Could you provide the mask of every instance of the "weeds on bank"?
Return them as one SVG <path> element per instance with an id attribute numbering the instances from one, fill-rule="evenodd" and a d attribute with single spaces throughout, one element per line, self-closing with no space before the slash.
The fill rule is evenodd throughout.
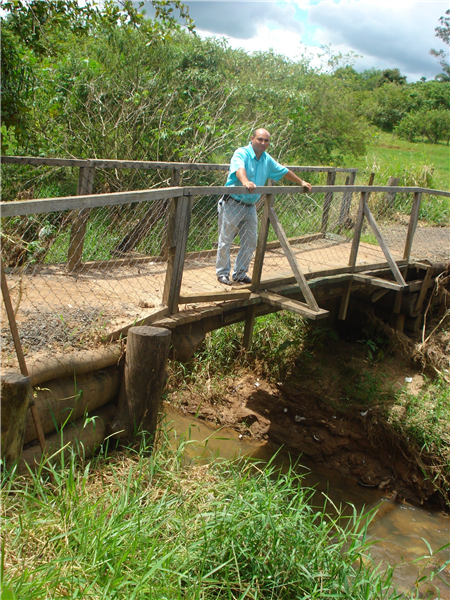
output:
<path id="1" fill-rule="evenodd" d="M 226 388 L 228 378 L 236 376 L 244 369 L 255 369 L 263 376 L 275 381 L 283 379 L 294 365 L 296 360 L 301 353 L 307 330 L 303 317 L 286 312 L 259 317 L 254 329 L 252 349 L 248 351 L 242 348 L 244 329 L 243 323 L 238 323 L 212 332 L 207 335 L 203 344 L 192 360 L 185 364 L 174 361 L 168 366 L 168 392 L 190 387 L 203 398 L 206 393 L 209 401 L 219 400 Z"/>
<path id="2" fill-rule="evenodd" d="M 3 476 L 3 503 L 2 589 L 11 591 L 22 600 L 70 598 L 96 599 L 210 599 L 231 598 L 276 599 L 317 598 L 388 599 L 401 598 L 391 587 L 392 569 L 382 572 L 375 568 L 368 553 L 367 527 L 372 515 L 363 518 L 354 510 L 350 517 L 332 516 L 308 504 L 313 490 L 302 488 L 299 476 L 291 469 L 282 474 L 272 466 L 262 467 L 250 462 L 216 462 L 209 464 L 187 464 L 183 458 L 189 442 L 184 439 L 170 445 L 168 432 L 165 428 L 158 448 L 151 455 L 145 443 L 108 457 L 101 455 L 91 462 L 78 464 L 74 456 L 59 466 L 46 467 L 25 477 Z"/>
<path id="3" fill-rule="evenodd" d="M 408 393 L 407 389 L 403 389 L 398 396 L 395 409 L 390 411 L 388 416 L 390 424 L 408 440 L 410 447 L 414 452 L 418 462 L 434 485 L 442 492 L 445 498 L 449 499 L 450 495 L 450 433 L 449 429 L 450 417 L 450 389 L 447 381 L 443 378 L 438 378 L 434 381 L 429 383 L 416 395 Z"/>

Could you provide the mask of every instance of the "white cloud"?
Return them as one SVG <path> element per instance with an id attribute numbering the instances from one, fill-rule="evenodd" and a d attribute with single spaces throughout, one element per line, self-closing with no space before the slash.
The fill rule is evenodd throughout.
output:
<path id="1" fill-rule="evenodd" d="M 441 70 L 438 61 L 429 53 L 431 48 L 446 48 L 435 35 L 435 28 L 439 23 L 439 19 L 450 6 L 448 0 L 303 0 L 278 2 L 274 0 L 183 0 L 189 7 L 191 16 L 195 19 L 197 32 L 203 36 L 226 37 L 233 48 L 242 48 L 249 52 L 269 49 L 295 60 L 307 47 L 315 55 L 321 45 L 331 45 L 333 51 L 345 54 L 351 51 L 364 56 L 356 61 L 355 66 L 359 71 L 373 67 L 380 69 L 397 68 L 412 81 L 424 76 L 431 79 Z"/>
<path id="2" fill-rule="evenodd" d="M 241 48 L 247 52 L 266 51 L 272 48 L 275 53 L 284 55 L 291 59 L 295 59 L 299 57 L 306 48 L 301 41 L 301 35 L 295 32 L 282 29 L 272 29 L 263 25 L 257 26 L 257 32 L 253 31 L 253 37 L 244 38 L 232 37 L 226 36 L 231 47 L 236 49 Z M 210 32 L 197 30 L 202 37 L 211 36 Z"/>
<path id="3" fill-rule="evenodd" d="M 363 68 L 374 66 L 378 68 L 388 68 L 397 67 L 411 78 L 416 79 L 423 75 L 430 78 L 440 70 L 436 59 L 429 54 L 431 47 L 439 48 L 443 46 L 434 35 L 434 29 L 438 24 L 438 20 L 449 6 L 448 2 L 376 2 L 369 0 L 342 0 L 338 3 L 330 0 L 322 0 L 318 4 L 310 6 L 308 13 L 308 22 L 319 27 L 314 34 L 319 44 L 331 43 L 335 50 L 344 52 L 351 50 L 363 55 L 364 59 L 358 61 L 357 65 Z"/>
<path id="4" fill-rule="evenodd" d="M 292 2 L 281 6 L 274 1 L 248 0 L 244 2 L 225 0 L 188 0 L 184 2 L 189 6 L 190 15 L 195 21 L 197 29 L 215 34 L 233 37 L 240 39 L 250 39 L 255 37 L 256 32 L 263 26 L 272 29 L 281 29 L 285 31 L 301 33 L 303 25 L 295 19 L 295 6 Z"/>

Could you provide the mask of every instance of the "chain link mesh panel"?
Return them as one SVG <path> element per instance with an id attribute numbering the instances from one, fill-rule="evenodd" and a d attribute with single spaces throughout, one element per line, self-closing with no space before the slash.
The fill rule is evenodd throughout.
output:
<path id="1" fill-rule="evenodd" d="M 75 347 L 88 347 L 110 332 L 133 323 L 161 306 L 169 255 L 169 218 L 171 214 L 172 199 L 7 218 L 2 219 L 2 253 L 12 302 L 26 356 Z M 274 209 L 303 272 L 315 273 L 348 265 L 361 194 L 356 191 L 287 194 L 280 188 L 274 199 Z M 208 194 L 206 187 L 204 194 L 193 199 L 180 299 L 212 292 L 233 291 L 240 286 L 223 286 L 217 281 L 216 266 L 218 239 L 218 202 L 221 196 Z M 403 258 L 414 194 L 373 193 L 369 195 L 368 204 L 387 246 L 395 259 Z M 412 246 L 411 257 L 415 259 L 441 260 L 450 258 L 448 228 L 429 227 L 420 218 Z M 269 227 L 268 240 L 262 271 L 262 280 L 294 276 L 273 227 Z M 357 265 L 385 262 L 385 257 L 371 228 L 365 218 L 357 258 Z M 75 181 L 79 194 L 90 194 L 90 186 L 96 189 L 98 170 L 93 181 L 91 168 L 81 169 L 82 177 L 74 176 L 75 170 L 60 168 L 61 181 L 69 181 L 72 190 Z M 3 305 L 2 355 L 5 366 L 15 364 L 15 355 Z M 183 175 L 183 183 L 224 182 L 224 173 L 191 172 Z M 232 267 L 243 243 L 237 234 L 230 249 Z M 149 184 L 148 172 L 135 171 L 140 176 L 133 181 L 138 189 Z M 264 196 L 256 206 L 259 228 L 264 210 Z M 44 182 L 51 169 L 44 166 L 40 181 Z M 255 256 L 253 252 L 248 275 L 253 271 Z"/>

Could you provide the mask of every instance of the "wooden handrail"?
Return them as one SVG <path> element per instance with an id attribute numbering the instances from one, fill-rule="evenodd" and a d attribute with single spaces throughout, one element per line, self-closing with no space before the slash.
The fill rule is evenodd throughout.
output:
<path id="1" fill-rule="evenodd" d="M 203 187 L 178 187 L 136 191 L 74 196 L 55 198 L 0 202 L 1 217 L 21 216 L 31 214 L 39 214 L 49 212 L 123 204 L 186 196 L 198 196 L 228 194 L 231 188 L 223 186 L 205 186 Z M 398 193 L 418 193 L 450 197 L 450 192 L 425 188 L 413 187 L 359 186 L 314 186 L 310 193 L 347 192 L 357 193 L 362 192 L 385 192 L 394 191 Z M 303 189 L 298 186 L 267 186 L 255 188 L 253 193 L 262 194 L 295 194 L 304 193 Z M 245 187 L 234 187 L 233 192 L 239 194 L 249 193 Z"/>
<path id="2" fill-rule="evenodd" d="M 109 169 L 166 169 L 170 170 L 175 169 L 190 171 L 227 171 L 229 168 L 229 164 L 196 163 L 182 162 L 142 161 L 123 160 L 85 159 L 72 159 L 41 157 L 7 156 L 1 156 L 0 159 L 3 164 L 27 164 L 37 166 L 45 165 L 50 166 L 85 167 L 91 167 Z M 291 166 L 287 165 L 290 170 L 297 172 L 342 172 L 357 173 L 357 168 L 344 168 L 328 166 L 301 166 L 295 165 Z"/>

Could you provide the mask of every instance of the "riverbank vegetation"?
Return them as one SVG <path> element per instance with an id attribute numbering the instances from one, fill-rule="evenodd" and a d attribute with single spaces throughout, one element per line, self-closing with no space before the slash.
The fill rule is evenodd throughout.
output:
<path id="1" fill-rule="evenodd" d="M 164 427 L 157 449 L 151 455 L 144 441 L 140 445 L 78 465 L 75 456 L 55 457 L 56 465 L 24 478 L 4 477 L 2 506 L 3 518 L 2 598 L 18 598 L 22 600 L 70 598 L 120 599 L 233 598 L 348 598 L 366 600 L 401 598 L 392 588 L 392 569 L 380 571 L 370 559 L 370 545 L 365 534 L 373 512 L 363 517 L 354 511 L 342 517 L 338 507 L 311 507 L 312 490 L 302 487 L 300 477 L 291 469 L 282 474 L 269 465 L 223 461 L 204 464 L 186 464 L 185 455 L 188 440 L 169 441 L 168 429 Z M 416 597 L 415 588 L 409 597 Z"/>

